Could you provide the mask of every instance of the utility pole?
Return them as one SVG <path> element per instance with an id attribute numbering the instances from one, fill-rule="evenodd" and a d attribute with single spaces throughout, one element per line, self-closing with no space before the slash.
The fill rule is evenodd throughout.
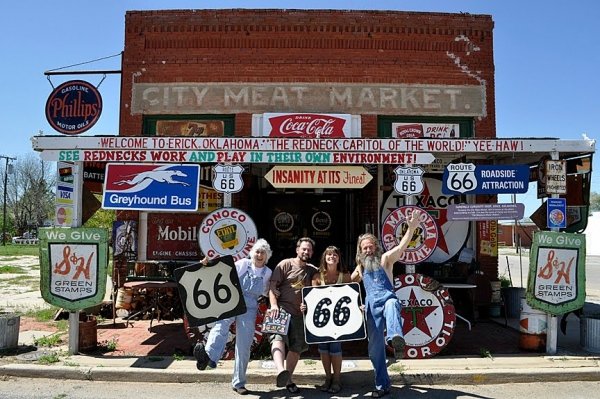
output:
<path id="1" fill-rule="evenodd" d="M 4 155 L 0 155 L 0 159 L 1 158 L 5 159 L 5 164 L 4 185 L 4 189 L 3 198 L 4 196 L 3 205 L 3 218 L 2 241 L 2 245 L 5 246 L 6 244 L 6 217 L 7 211 L 6 207 L 7 199 L 7 186 L 8 174 L 9 162 L 16 160 L 16 158 L 10 157 Z"/>

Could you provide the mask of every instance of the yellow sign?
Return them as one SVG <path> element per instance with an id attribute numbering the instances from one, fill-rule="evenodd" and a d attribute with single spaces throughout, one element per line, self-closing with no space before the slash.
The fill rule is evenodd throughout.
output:
<path id="1" fill-rule="evenodd" d="M 264 177 L 274 188 L 362 188 L 368 184 L 373 178 L 370 174 L 363 166 L 308 166 L 276 165 Z"/>

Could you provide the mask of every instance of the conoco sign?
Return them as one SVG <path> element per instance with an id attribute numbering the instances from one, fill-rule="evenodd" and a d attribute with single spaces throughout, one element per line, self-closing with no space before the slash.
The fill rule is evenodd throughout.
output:
<path id="1" fill-rule="evenodd" d="M 61 133 L 71 135 L 76 135 L 84 132 L 90 129 L 98 120 L 102 111 L 102 99 L 100 93 L 94 86 L 87 82 L 78 80 L 72 80 L 64 83 L 57 87 L 50 95 L 47 101 L 45 111 L 48 122 L 55 130 Z"/>

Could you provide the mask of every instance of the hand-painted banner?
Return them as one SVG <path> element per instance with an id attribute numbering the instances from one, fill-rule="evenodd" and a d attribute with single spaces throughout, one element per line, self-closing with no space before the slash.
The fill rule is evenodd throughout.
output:
<path id="1" fill-rule="evenodd" d="M 296 166 L 288 165 L 286 166 L 275 166 L 264 176 L 267 181 L 276 188 L 362 188 L 372 180 L 372 177 L 364 167 L 360 166 L 336 167 L 338 166 Z"/>
<path id="2" fill-rule="evenodd" d="M 177 151 L 147 150 L 87 150 L 74 149 L 70 150 L 44 150 L 41 155 L 42 159 L 50 161 L 62 160 L 81 161 L 125 162 L 182 163 L 258 163 L 281 164 L 307 163 L 330 164 L 416 164 L 425 165 L 434 161 L 433 155 L 429 153 L 399 152 L 395 153 L 375 152 L 356 153 L 352 152 L 303 152 L 287 151 L 277 152 L 255 151 L 189 151 L 185 150 Z"/>

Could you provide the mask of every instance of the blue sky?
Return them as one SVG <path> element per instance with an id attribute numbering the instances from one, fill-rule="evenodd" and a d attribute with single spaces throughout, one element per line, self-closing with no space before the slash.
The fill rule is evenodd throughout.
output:
<path id="1" fill-rule="evenodd" d="M 217 8 L 290 8 L 367 9 L 409 11 L 462 12 L 491 15 L 495 23 L 494 38 L 497 131 L 498 137 L 555 137 L 565 139 L 581 139 L 583 133 L 596 140 L 600 137 L 600 110 L 598 96 L 600 92 L 600 30 L 597 18 L 600 14 L 600 2 L 596 0 L 582 0 L 571 2 L 556 0 L 480 0 L 356 1 L 305 1 L 301 2 L 271 1 L 181 1 L 175 0 L 145 1 L 44 1 L 22 0 L 3 4 L 5 18 L 0 26 L 2 56 L 0 109 L 2 122 L 0 155 L 16 156 L 32 153 L 30 137 L 42 131 L 46 134 L 57 134 L 47 123 L 44 113 L 45 101 L 53 89 L 43 72 L 50 70 L 119 54 L 124 46 L 124 18 L 126 10 Z M 119 75 L 107 75 L 99 89 L 103 99 L 103 113 L 98 122 L 86 135 L 118 133 Z M 120 70 L 120 57 L 113 58 L 74 67 L 69 70 Z M 526 203 L 525 215 L 529 216 L 540 204 L 531 188 L 529 194 L 517 196 L 517 201 Z M 103 79 L 100 75 L 71 76 L 51 76 L 54 87 L 65 81 L 78 78 L 97 84 Z M 600 181 L 597 173 L 592 179 L 592 191 L 600 191 Z"/>

